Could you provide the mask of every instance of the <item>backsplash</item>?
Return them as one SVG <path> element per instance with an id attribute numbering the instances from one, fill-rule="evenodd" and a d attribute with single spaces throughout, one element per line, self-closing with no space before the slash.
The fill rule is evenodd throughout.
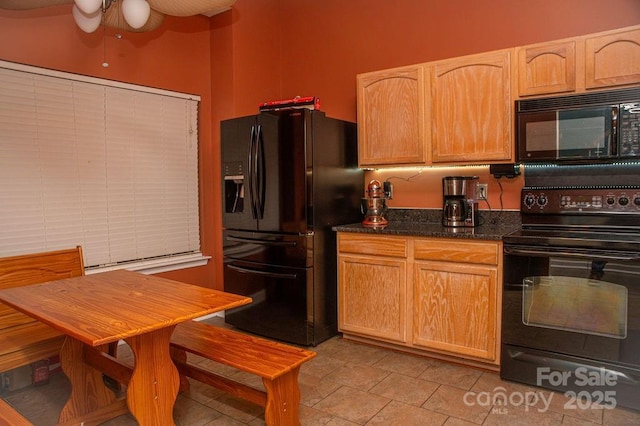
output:
<path id="1" fill-rule="evenodd" d="M 477 206 L 481 211 L 520 210 L 520 194 L 524 181 L 524 167 L 522 168 L 523 174 L 513 179 L 495 179 L 489 172 L 489 165 L 483 166 L 430 167 L 416 168 L 396 168 L 369 170 L 365 173 L 365 189 L 370 179 L 376 179 L 383 183 L 386 179 L 393 184 L 394 190 L 393 199 L 387 201 L 387 205 L 391 208 L 439 209 L 443 206 L 442 185 L 442 178 L 446 176 L 479 176 L 478 182 L 488 184 L 488 202 L 482 201 Z"/>

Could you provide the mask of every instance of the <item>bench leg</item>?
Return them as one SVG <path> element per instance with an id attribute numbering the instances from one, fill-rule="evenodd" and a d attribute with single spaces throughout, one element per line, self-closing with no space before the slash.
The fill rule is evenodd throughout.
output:
<path id="1" fill-rule="evenodd" d="M 170 349 L 170 353 L 172 360 L 186 364 L 187 362 L 187 355 L 185 351 L 171 346 Z M 179 390 L 180 393 L 187 392 L 190 390 L 190 383 L 186 375 L 180 373 L 179 376 L 180 379 Z"/>
<path id="2" fill-rule="evenodd" d="M 267 392 L 267 402 L 265 408 L 265 421 L 267 426 L 300 426 L 299 415 L 300 393 L 298 383 L 298 379 L 299 367 L 273 380 L 263 379 L 264 384 Z"/>
<path id="3" fill-rule="evenodd" d="M 116 393 L 117 396 L 122 388 L 120 383 L 115 379 L 103 373 L 103 380 L 106 386 Z M 117 359 L 118 342 L 108 343 L 107 353 Z"/>

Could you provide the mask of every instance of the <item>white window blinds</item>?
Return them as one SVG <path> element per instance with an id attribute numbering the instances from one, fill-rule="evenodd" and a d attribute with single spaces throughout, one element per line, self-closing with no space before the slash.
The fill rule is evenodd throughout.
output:
<path id="1" fill-rule="evenodd" d="M 0 257 L 83 245 L 87 268 L 101 268 L 124 264 L 128 267 L 143 262 L 200 257 L 198 190 L 198 168 L 197 97 L 57 72 L 36 69 L 0 62 L 0 250 Z"/>

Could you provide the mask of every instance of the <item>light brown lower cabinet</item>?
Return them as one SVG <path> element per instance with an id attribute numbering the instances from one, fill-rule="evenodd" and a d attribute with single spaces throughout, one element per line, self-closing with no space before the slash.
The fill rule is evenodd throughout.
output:
<path id="1" fill-rule="evenodd" d="M 494 367 L 499 364 L 499 351 L 502 245 L 499 241 L 391 236 L 338 232 L 338 259 L 339 329 L 346 338 L 353 338 L 409 351 L 434 355 L 447 359 Z"/>
<path id="2" fill-rule="evenodd" d="M 414 326 L 413 343 L 417 346 L 446 351 L 460 355 L 491 360 L 495 360 L 496 306 L 496 267 L 471 266 L 463 264 L 445 264 L 437 262 L 429 262 L 417 261 L 414 266 Z"/>
<path id="3" fill-rule="evenodd" d="M 338 261 L 339 279 L 339 323 L 342 331 L 383 339 L 395 342 L 406 343 L 407 329 L 406 315 L 407 295 L 406 289 L 407 275 L 407 242 L 404 238 L 367 236 L 366 234 L 347 234 L 339 233 L 339 256 Z"/>
<path id="4" fill-rule="evenodd" d="M 398 342 L 406 342 L 406 260 L 378 259 L 371 259 L 348 255 L 342 255 L 340 261 L 341 281 L 347 285 L 341 286 L 341 292 L 343 296 L 340 306 L 343 330 Z"/>

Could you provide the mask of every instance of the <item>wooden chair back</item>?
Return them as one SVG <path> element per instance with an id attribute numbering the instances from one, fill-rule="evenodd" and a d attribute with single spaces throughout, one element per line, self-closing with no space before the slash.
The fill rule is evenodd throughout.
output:
<path id="1" fill-rule="evenodd" d="M 71 249 L 61 250 L 0 258 L 0 289 L 40 283 L 60 279 L 80 276 L 84 275 L 84 265 L 81 245 Z M 34 319 L 16 311 L 5 304 L 0 303 L 0 332 L 6 328 L 35 321 Z"/>

